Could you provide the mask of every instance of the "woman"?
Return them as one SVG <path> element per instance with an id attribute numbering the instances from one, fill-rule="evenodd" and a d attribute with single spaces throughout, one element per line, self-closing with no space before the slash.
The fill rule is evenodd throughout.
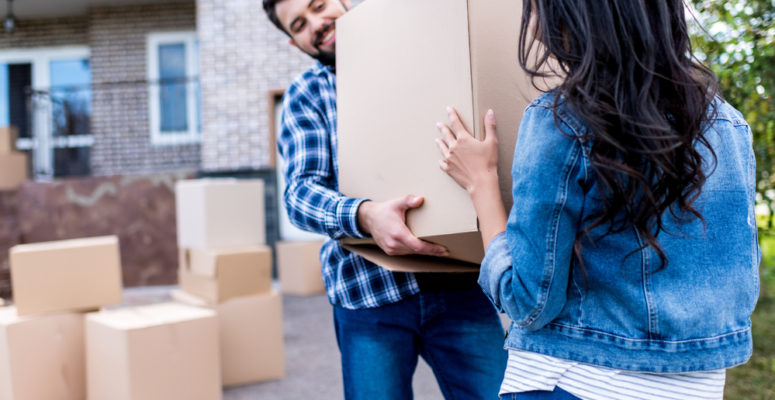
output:
<path id="1" fill-rule="evenodd" d="M 682 0 L 660 2 L 611 0 L 580 2 L 573 0 L 535 0 L 524 2 L 520 44 L 520 65 L 535 78 L 554 65 L 564 80 L 557 88 L 540 96 L 526 109 L 520 127 L 512 168 L 514 205 L 507 218 L 498 190 L 495 118 L 491 111 L 485 116 L 486 136 L 481 142 L 472 138 L 451 108 L 449 125 L 440 123 L 441 168 L 470 193 L 479 220 L 486 252 L 478 281 L 495 306 L 513 320 L 506 341 L 510 358 L 500 392 L 503 399 L 663 399 L 722 398 L 726 369 L 747 361 L 752 351 L 750 316 L 757 298 L 759 252 L 754 212 L 754 162 L 750 130 L 740 114 L 718 97 L 714 74 L 692 58 Z M 537 37 L 541 46 L 526 38 Z"/>

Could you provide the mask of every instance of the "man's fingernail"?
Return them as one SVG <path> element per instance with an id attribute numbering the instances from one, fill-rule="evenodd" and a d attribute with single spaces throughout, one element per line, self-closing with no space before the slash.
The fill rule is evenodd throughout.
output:
<path id="1" fill-rule="evenodd" d="M 436 125 L 437 129 L 441 129 L 442 128 L 442 124 L 441 122 L 437 122 Z"/>
<path id="2" fill-rule="evenodd" d="M 449 113 L 453 112 L 452 111 L 452 108 L 449 106 L 446 107 L 446 112 Z"/>

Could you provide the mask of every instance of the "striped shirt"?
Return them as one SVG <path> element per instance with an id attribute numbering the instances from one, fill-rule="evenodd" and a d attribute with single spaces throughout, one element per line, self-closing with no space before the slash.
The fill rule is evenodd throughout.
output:
<path id="1" fill-rule="evenodd" d="M 284 173 L 287 184 L 284 193 L 284 200 L 290 221 L 301 229 L 326 235 L 332 239 L 325 243 L 321 252 L 323 278 L 330 303 L 349 309 L 371 308 L 396 302 L 420 292 L 413 274 L 391 272 L 343 249 L 337 240 L 346 237 L 365 237 L 358 229 L 357 212 L 359 205 L 367 199 L 349 198 L 338 192 L 336 77 L 333 69 L 318 62 L 314 66 L 295 79 L 284 96 L 281 133 L 278 139 L 278 146 L 285 163 Z"/>
<path id="2" fill-rule="evenodd" d="M 620 370 L 562 359 L 528 351 L 510 349 L 507 367 L 499 394 L 515 393 L 538 390 L 551 392 L 556 386 L 583 400 L 658 400 L 723 399 L 726 371 L 721 370 L 681 373 L 662 374 Z"/>

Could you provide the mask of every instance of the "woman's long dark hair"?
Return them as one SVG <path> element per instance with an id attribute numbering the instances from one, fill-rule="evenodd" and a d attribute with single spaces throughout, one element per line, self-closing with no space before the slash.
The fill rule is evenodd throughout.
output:
<path id="1" fill-rule="evenodd" d="M 631 254 L 650 246 L 657 252 L 663 268 L 668 262 L 656 236 L 664 229 L 662 217 L 667 211 L 681 220 L 702 219 L 700 212 L 693 207 L 709 172 L 703 169 L 715 165 L 715 154 L 702 134 L 703 128 L 715 112 L 714 100 L 718 93 L 715 74 L 694 58 L 685 18 L 684 3 L 680 0 L 524 0 L 519 47 L 519 63 L 533 78 L 547 76 L 547 69 L 565 76 L 555 100 L 555 108 L 562 100 L 587 126 L 591 149 L 588 155 L 604 206 L 603 211 L 585 220 L 585 229 L 578 234 L 574 246 L 576 256 L 581 261 L 582 240 L 596 227 L 608 225 L 608 234 L 634 228 L 640 237 L 642 246 Z M 714 160 L 703 160 L 697 146 L 707 146 Z"/>

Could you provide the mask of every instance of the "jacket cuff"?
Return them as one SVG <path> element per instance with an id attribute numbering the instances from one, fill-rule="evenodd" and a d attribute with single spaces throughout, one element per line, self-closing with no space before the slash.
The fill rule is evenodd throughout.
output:
<path id="1" fill-rule="evenodd" d="M 478 282 L 486 296 L 488 297 L 498 311 L 503 313 L 504 311 L 500 302 L 499 290 L 501 279 L 504 274 L 512 265 L 511 252 L 509 248 L 505 231 L 494 237 L 486 249 L 485 256 L 482 262 L 479 275 Z"/>

